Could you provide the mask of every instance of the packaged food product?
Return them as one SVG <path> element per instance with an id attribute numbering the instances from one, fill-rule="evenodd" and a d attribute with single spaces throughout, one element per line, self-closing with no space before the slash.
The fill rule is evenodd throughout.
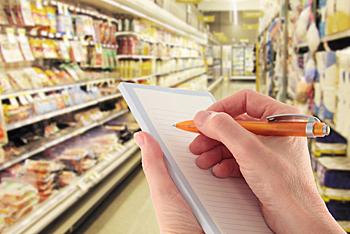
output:
<path id="1" fill-rule="evenodd" d="M 44 55 L 43 54 L 42 40 L 39 38 L 33 38 L 35 37 L 29 39 L 29 41 L 30 46 L 31 46 L 34 57 L 37 59 L 43 58 Z"/>
<path id="2" fill-rule="evenodd" d="M 73 20 L 68 8 L 68 5 L 58 2 L 57 5 L 57 32 L 63 35 L 67 35 L 72 36 L 74 35 L 73 22 Z"/>
<path id="3" fill-rule="evenodd" d="M 17 37 L 20 47 L 21 51 L 25 61 L 33 61 L 34 59 L 34 57 L 30 46 L 29 41 L 25 34 L 25 30 L 23 29 L 18 29 L 18 32 L 19 36 Z"/>
<path id="4" fill-rule="evenodd" d="M 78 36 L 80 38 L 84 38 L 84 39 L 88 36 L 92 37 L 95 41 L 95 36 L 94 23 L 92 17 L 84 15 L 77 15 L 75 18 L 76 36 Z"/>
<path id="5" fill-rule="evenodd" d="M 19 106 L 8 105 L 4 105 L 3 108 L 4 108 L 4 112 L 6 123 L 11 123 L 16 122 L 29 118 L 33 112 L 33 110 L 31 105 Z"/>
<path id="6" fill-rule="evenodd" d="M 13 91 L 14 90 L 9 79 L 9 78 L 5 72 L 0 70 L 0 93 L 9 93 Z"/>
<path id="7" fill-rule="evenodd" d="M 57 159 L 64 163 L 67 168 L 80 174 L 94 166 L 96 163 L 95 156 L 91 151 L 87 149 L 77 148 L 71 148 L 73 149 L 68 149 L 63 152 Z"/>
<path id="8" fill-rule="evenodd" d="M 17 14 L 19 18 L 18 21 L 22 26 L 34 26 L 34 19 L 32 13 L 31 5 L 29 0 L 17 0 L 18 8 L 16 9 L 19 9 L 19 14 Z"/>
<path id="9" fill-rule="evenodd" d="M 62 165 L 54 161 L 42 160 L 29 160 L 29 159 L 25 161 L 25 167 L 27 171 L 31 171 L 35 173 L 50 173 L 61 170 L 63 167 Z"/>
<path id="10" fill-rule="evenodd" d="M 73 180 L 77 178 L 77 176 L 74 172 L 70 171 L 63 171 L 59 174 L 58 181 L 60 187 L 64 187 L 70 184 Z"/>
<path id="11" fill-rule="evenodd" d="M 56 27 L 57 29 L 57 23 L 56 8 L 51 6 L 46 6 L 47 17 L 49 24 L 50 28 L 49 33 L 55 34 L 57 32 Z"/>
<path id="12" fill-rule="evenodd" d="M 31 7 L 33 18 L 35 25 L 40 26 L 49 26 L 49 20 L 47 14 L 46 9 L 43 5 L 42 0 L 37 0 L 32 2 Z"/>
<path id="13" fill-rule="evenodd" d="M 4 2 L 0 2 L 0 25 L 7 25 L 9 24 L 6 12 L 5 11 L 6 4 Z"/>
<path id="14" fill-rule="evenodd" d="M 39 197 L 37 189 L 32 185 L 25 182 L 19 180 L 19 179 L 6 178 L 1 181 L 0 187 L 0 213 L 4 220 L 7 225 L 9 225 L 13 223 L 17 220 L 22 217 L 33 209 L 35 205 L 39 202 Z"/>
<path id="15" fill-rule="evenodd" d="M 23 61 L 23 59 L 19 46 L 19 44 L 15 35 L 14 30 L 13 28 L 7 28 L 7 34 L 0 34 L 0 48 L 3 60 L 7 63 L 14 63 Z"/>

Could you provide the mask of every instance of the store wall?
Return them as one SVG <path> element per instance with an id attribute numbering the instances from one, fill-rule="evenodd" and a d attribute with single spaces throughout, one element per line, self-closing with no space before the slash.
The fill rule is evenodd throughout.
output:
<path id="1" fill-rule="evenodd" d="M 216 13 L 210 13 L 211 15 L 215 15 L 215 19 L 216 18 L 214 23 L 210 24 L 210 31 L 213 32 L 222 32 L 228 37 L 230 41 L 227 43 L 235 42 L 233 41 L 239 42 L 239 39 L 243 38 L 248 39 L 250 43 L 254 43 L 256 41 L 257 35 L 257 30 L 248 30 L 244 29 L 245 25 L 258 24 L 259 20 L 257 18 L 249 19 L 243 17 L 241 13 L 239 13 L 238 18 L 238 25 L 234 25 L 233 23 L 233 19 L 232 12 L 218 12 Z"/>

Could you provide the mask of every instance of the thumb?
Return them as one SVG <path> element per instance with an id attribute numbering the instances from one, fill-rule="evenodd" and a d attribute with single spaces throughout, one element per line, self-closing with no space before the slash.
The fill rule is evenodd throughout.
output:
<path id="1" fill-rule="evenodd" d="M 219 141 L 225 145 L 236 158 L 237 162 L 253 157 L 258 154 L 256 145 L 259 145 L 260 143 L 254 134 L 245 129 L 238 124 L 231 116 L 226 113 L 222 112 L 202 111 L 197 113 L 194 119 L 194 123 L 201 133 L 212 139 Z"/>
<path id="2" fill-rule="evenodd" d="M 142 164 L 143 168 L 147 181 L 149 185 L 151 195 L 153 200 L 159 201 L 154 204 L 160 203 L 161 204 L 167 201 L 168 198 L 178 193 L 178 191 L 168 172 L 166 164 L 163 157 L 163 153 L 159 145 L 154 138 L 147 133 L 143 132 L 137 132 L 134 136 L 136 142 L 141 149 L 142 159 Z"/>

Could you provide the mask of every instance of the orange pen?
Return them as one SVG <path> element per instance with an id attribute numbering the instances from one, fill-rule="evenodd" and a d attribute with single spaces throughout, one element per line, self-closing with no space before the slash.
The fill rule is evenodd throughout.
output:
<path id="1" fill-rule="evenodd" d="M 330 131 L 329 126 L 324 123 L 320 122 L 316 117 L 303 115 L 284 114 L 282 115 L 275 115 L 267 117 L 267 121 L 244 121 L 238 120 L 237 122 L 244 128 L 253 133 L 258 135 L 269 136 L 287 136 L 310 137 L 310 138 L 317 137 L 323 137 L 329 135 Z M 195 133 L 199 133 L 199 131 L 192 120 L 181 122 L 174 124 L 176 128 Z"/>

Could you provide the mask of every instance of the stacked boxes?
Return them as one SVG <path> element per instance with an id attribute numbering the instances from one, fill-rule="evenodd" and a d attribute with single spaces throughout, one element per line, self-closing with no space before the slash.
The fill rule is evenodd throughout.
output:
<path id="1" fill-rule="evenodd" d="M 338 79 L 339 85 L 338 83 L 337 98 L 337 109 L 336 113 L 335 120 L 336 125 L 343 126 L 337 130 L 344 136 L 349 137 L 350 133 L 350 94 L 349 96 L 350 88 L 350 49 L 345 50 L 341 50 L 337 52 Z"/>
<path id="2" fill-rule="evenodd" d="M 336 132 L 332 131 L 329 136 L 322 138 L 318 138 L 312 142 L 311 153 L 311 159 L 317 185 L 320 193 L 326 204 L 329 211 L 336 220 L 347 224 L 350 219 L 350 158 L 346 157 L 347 153 L 347 139 Z M 345 231 L 349 228 L 344 227 Z"/>
<path id="3" fill-rule="evenodd" d="M 350 29 L 350 1 L 348 0 L 327 0 L 326 7 L 325 29 L 325 34 L 328 35 L 334 34 L 340 32 L 346 31 L 346 30 Z"/>

